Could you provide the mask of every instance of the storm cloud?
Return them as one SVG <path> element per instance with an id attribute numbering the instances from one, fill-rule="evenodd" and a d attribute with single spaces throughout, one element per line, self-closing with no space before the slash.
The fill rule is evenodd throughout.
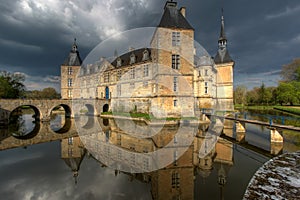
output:
<path id="1" fill-rule="evenodd" d="M 14 0 L 8 1 L 0 0 L 0 69 L 15 72 L 21 72 L 28 75 L 27 82 L 30 89 L 39 89 L 49 86 L 60 87 L 58 82 L 54 82 L 50 77 L 56 77 L 60 75 L 60 66 L 68 54 L 74 38 L 77 38 L 80 53 L 83 59 L 87 56 L 90 51 L 102 41 L 115 34 L 134 28 L 157 26 L 162 15 L 165 0 L 88 0 L 84 1 L 76 0 L 69 1 L 51 0 Z M 220 27 L 221 8 L 224 7 L 225 27 L 228 43 L 228 48 L 232 58 L 236 61 L 235 68 L 235 85 L 245 84 L 249 87 L 259 86 L 263 81 L 267 86 L 276 85 L 279 78 L 279 73 L 272 74 L 269 79 L 265 79 L 265 73 L 279 72 L 283 64 L 287 64 L 300 55 L 300 27 L 298 21 L 300 14 L 300 2 L 293 0 L 285 0 L 261 1 L 257 0 L 249 1 L 220 0 L 200 1 L 187 0 L 179 2 L 179 6 L 187 7 L 187 18 L 195 29 L 195 40 L 201 44 L 213 57 L 216 53 Z M 259 79 L 254 81 L 249 80 L 249 75 Z"/>

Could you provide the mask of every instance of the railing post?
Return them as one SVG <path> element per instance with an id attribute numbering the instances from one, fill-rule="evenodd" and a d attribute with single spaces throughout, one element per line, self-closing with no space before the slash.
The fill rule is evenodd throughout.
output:
<path id="1" fill-rule="evenodd" d="M 284 116 L 283 117 L 282 115 L 281 120 L 282 125 L 284 125 L 285 121 Z"/>
<path id="2" fill-rule="evenodd" d="M 273 122 L 272 117 L 269 118 L 269 122 L 270 128 L 272 126 Z"/>

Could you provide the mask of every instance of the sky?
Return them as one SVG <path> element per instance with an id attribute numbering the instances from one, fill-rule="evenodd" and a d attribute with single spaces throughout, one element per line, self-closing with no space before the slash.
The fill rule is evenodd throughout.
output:
<path id="1" fill-rule="evenodd" d="M 77 39 L 78 49 L 83 59 L 100 43 L 115 34 L 137 28 L 158 26 L 166 0 L 63 0 L 0 0 L 0 70 L 6 70 L 12 72 L 22 72 L 26 78 L 25 84 L 28 90 L 41 89 L 48 87 L 54 87 L 59 90 L 60 86 L 60 66 L 68 55 L 75 37 Z M 267 86 L 276 86 L 280 77 L 280 72 L 283 65 L 291 63 L 293 59 L 300 57 L 300 28 L 299 24 L 300 12 L 300 0 L 250 0 L 178 0 L 178 7 L 185 6 L 187 10 L 187 19 L 195 29 L 195 40 L 203 46 L 211 56 L 215 56 L 218 46 L 217 42 L 220 30 L 221 8 L 224 7 L 225 27 L 226 34 L 228 41 L 228 51 L 235 62 L 234 75 L 234 85 L 244 85 L 249 88 L 258 87 L 263 83 Z"/>

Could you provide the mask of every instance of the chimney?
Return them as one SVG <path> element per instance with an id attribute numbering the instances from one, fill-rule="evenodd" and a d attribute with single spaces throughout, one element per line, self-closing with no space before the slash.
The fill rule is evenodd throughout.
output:
<path id="1" fill-rule="evenodd" d="M 186 7 L 181 7 L 180 10 L 181 14 L 185 17 L 186 17 Z"/>
<path id="2" fill-rule="evenodd" d="M 129 48 L 129 52 L 134 51 L 136 49 L 134 47 L 130 46 Z"/>

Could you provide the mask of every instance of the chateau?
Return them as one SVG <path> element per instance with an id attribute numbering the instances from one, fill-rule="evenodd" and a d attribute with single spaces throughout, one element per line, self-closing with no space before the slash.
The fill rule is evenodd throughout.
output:
<path id="1" fill-rule="evenodd" d="M 201 108 L 213 108 L 223 110 L 233 110 L 233 72 L 234 62 L 231 58 L 228 52 L 224 26 L 224 18 L 222 13 L 220 36 L 218 42 L 219 47 L 215 57 L 213 58 L 208 55 L 197 55 L 194 38 L 194 29 L 187 19 L 185 6 L 179 9 L 177 6 L 177 2 L 167 1 L 164 8 L 164 12 L 160 21 L 152 37 L 149 47 L 137 49 L 132 48 L 126 53 L 120 56 L 116 55 L 112 60 L 101 58 L 98 62 L 83 66 L 76 43 L 75 41 L 67 58 L 61 67 L 61 94 L 63 99 L 109 99 L 111 104 L 109 110 L 116 112 L 133 112 L 150 113 L 158 117 L 162 117 L 166 116 L 175 117 L 181 116 L 188 117 L 195 115 L 195 111 Z"/>

